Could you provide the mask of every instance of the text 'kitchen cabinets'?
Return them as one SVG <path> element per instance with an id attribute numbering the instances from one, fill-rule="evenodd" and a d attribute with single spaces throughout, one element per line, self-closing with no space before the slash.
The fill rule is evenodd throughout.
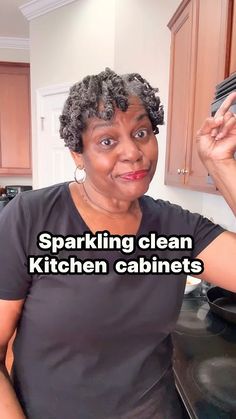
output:
<path id="1" fill-rule="evenodd" d="M 207 116 L 211 114 L 211 104 L 214 98 L 216 85 L 236 70 L 236 60 L 235 56 L 236 44 L 236 1 L 230 0 L 183 0 L 168 25 L 171 32 L 171 51 L 170 74 L 169 106 L 168 117 L 165 184 L 172 185 L 207 192 L 216 192 L 216 187 L 211 181 L 205 168 L 199 159 L 196 146 L 196 133 Z"/>
<path id="2" fill-rule="evenodd" d="M 30 117 L 30 71 L 29 64 L 17 63 L 9 63 L 1 62 L 0 65 L 0 176 L 5 175 L 27 175 L 31 174 L 31 140 Z"/>

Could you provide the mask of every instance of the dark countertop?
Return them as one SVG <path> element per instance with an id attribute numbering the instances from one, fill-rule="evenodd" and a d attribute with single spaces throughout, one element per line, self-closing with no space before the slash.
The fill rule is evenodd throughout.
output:
<path id="1" fill-rule="evenodd" d="M 236 325 L 231 324 L 223 320 L 211 312 L 205 297 L 185 296 L 176 329 L 172 336 L 174 345 L 174 369 L 176 380 L 176 385 L 182 399 L 188 411 L 190 418 L 199 419 L 236 419 Z"/>

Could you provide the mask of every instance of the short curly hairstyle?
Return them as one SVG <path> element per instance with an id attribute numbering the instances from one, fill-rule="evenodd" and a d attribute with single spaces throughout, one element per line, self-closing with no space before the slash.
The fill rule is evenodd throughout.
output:
<path id="1" fill-rule="evenodd" d="M 86 76 L 82 81 L 77 83 L 72 86 L 60 117 L 60 135 L 64 140 L 66 145 L 69 149 L 79 153 L 83 152 L 82 134 L 86 127 L 86 123 L 87 119 L 94 116 L 106 120 L 110 120 L 114 115 L 116 107 L 125 112 L 129 106 L 128 101 L 128 96 L 135 96 L 139 97 L 147 112 L 151 122 L 154 134 L 159 133 L 158 125 L 164 124 L 164 114 L 163 107 L 160 103 L 160 99 L 157 93 L 160 90 L 152 87 L 139 73 L 134 73 L 119 75 L 107 67 L 105 70 L 96 75 Z M 103 102 L 103 109 L 99 111 L 99 104 Z"/>

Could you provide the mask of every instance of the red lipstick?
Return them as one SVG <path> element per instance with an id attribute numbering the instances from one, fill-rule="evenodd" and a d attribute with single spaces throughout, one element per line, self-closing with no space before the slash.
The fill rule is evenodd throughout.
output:
<path id="1" fill-rule="evenodd" d="M 127 180 L 138 180 L 142 179 L 147 176 L 148 172 L 148 170 L 140 170 L 138 171 L 130 172 L 120 175 L 121 178 Z"/>

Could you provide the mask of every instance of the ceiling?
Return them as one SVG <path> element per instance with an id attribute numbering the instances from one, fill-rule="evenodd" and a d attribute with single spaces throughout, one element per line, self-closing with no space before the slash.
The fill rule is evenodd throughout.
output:
<path id="1" fill-rule="evenodd" d="M 30 0 L 0 0 L 0 37 L 10 37 L 29 38 L 29 23 L 19 9 L 19 6 L 27 3 Z"/>

